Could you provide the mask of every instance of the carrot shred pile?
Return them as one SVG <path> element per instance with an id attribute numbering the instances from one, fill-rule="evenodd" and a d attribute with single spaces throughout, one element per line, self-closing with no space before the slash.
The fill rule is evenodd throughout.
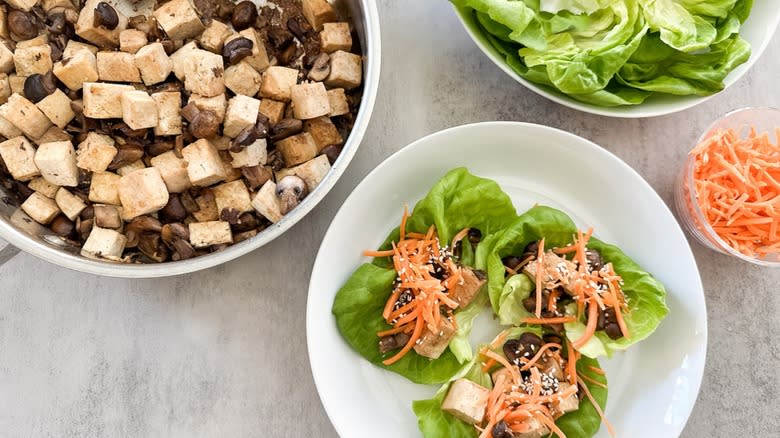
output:
<path id="1" fill-rule="evenodd" d="M 532 358 L 522 357 L 516 362 L 511 362 L 504 356 L 494 351 L 506 337 L 506 330 L 489 345 L 481 349 L 479 353 L 484 365 L 482 370 L 487 371 L 493 369 L 494 387 L 489 391 L 483 425 L 474 425 L 482 438 L 490 438 L 494 426 L 501 421 L 505 422 L 507 427 L 517 433 L 529 432 L 536 424 L 541 423 L 560 438 L 566 438 L 565 434 L 555 425 L 555 420 L 564 414 L 559 408 L 562 401 L 578 393 L 579 387 L 583 390 L 607 426 L 610 433 L 614 435 L 614 431 L 596 402 L 583 382 L 587 381 L 601 387 L 606 385 L 589 377 L 578 374 L 575 367 L 580 355 L 568 345 L 569 357 L 564 359 L 561 344 L 549 342 L 542 345 Z M 563 372 L 567 382 L 559 382 L 550 374 L 543 374 L 537 364 L 542 358 L 546 361 L 556 361 Z M 520 373 L 525 371 L 527 378 Z"/>
<path id="2" fill-rule="evenodd" d="M 622 278 L 615 272 L 612 263 L 607 263 L 599 270 L 590 270 L 587 258 L 587 244 L 593 232 L 591 227 L 585 234 L 579 229 L 572 244 L 564 247 L 549 250 L 558 255 L 571 255 L 571 262 L 564 263 L 565 266 L 557 266 L 553 269 L 548 269 L 545 263 L 544 240 L 540 241 L 535 262 L 536 276 L 536 302 L 535 317 L 525 318 L 520 322 L 527 324 L 535 325 L 558 324 L 574 322 L 586 314 L 586 329 L 582 336 L 573 342 L 573 348 L 578 349 L 585 345 L 594 335 L 598 327 L 599 311 L 613 310 L 622 335 L 626 338 L 631 337 L 623 316 L 629 311 L 622 289 Z M 567 288 L 578 308 L 576 317 L 560 315 L 557 308 L 558 299 L 561 299 L 560 288 Z M 545 288 L 550 291 L 546 303 L 542 302 L 542 292 Z M 541 317 L 541 313 L 545 310 L 555 316 Z"/>
<path id="3" fill-rule="evenodd" d="M 458 302 L 449 297 L 449 292 L 463 279 L 461 269 L 452 259 L 451 248 L 469 232 L 467 228 L 455 236 L 451 247 L 441 247 L 435 227 L 431 225 L 426 234 L 405 232 L 409 211 L 405 206 L 399 230 L 400 234 L 398 242 L 392 242 L 392 250 L 380 251 L 365 251 L 363 255 L 375 257 L 392 257 L 394 268 L 398 274 L 393 291 L 385 304 L 382 315 L 385 320 L 392 328 L 376 333 L 379 337 L 406 332 L 410 336 L 404 347 L 391 357 L 382 362 L 386 365 L 391 365 L 401 359 L 415 346 L 426 328 L 432 332 L 437 333 L 445 322 L 457 327 L 453 312 L 459 306 Z"/>
<path id="4" fill-rule="evenodd" d="M 780 252 L 780 232 L 777 227 L 780 222 L 780 128 L 776 129 L 774 145 L 768 133 L 758 133 L 752 127 L 747 136 L 742 138 L 734 129 L 716 131 L 689 153 L 694 157 L 693 172 L 693 182 L 696 194 L 696 201 L 709 224 L 717 235 L 730 246 L 741 253 L 751 257 L 762 257 Z"/>

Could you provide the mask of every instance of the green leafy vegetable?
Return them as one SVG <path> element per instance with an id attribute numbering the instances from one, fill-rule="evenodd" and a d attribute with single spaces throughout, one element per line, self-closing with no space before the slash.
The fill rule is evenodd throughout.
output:
<path id="1" fill-rule="evenodd" d="M 475 318 L 488 302 L 485 290 L 480 292 L 468 306 L 455 312 L 458 329 L 447 350 L 436 360 L 425 358 L 412 351 L 390 366 L 383 365 L 382 361 L 388 357 L 379 353 L 377 332 L 391 328 L 382 317 L 383 308 L 393 288 L 393 283 L 397 275 L 388 258 L 376 258 L 372 264 L 364 264 L 356 270 L 337 294 L 332 309 L 339 330 L 347 342 L 361 355 L 373 363 L 402 375 L 417 383 L 429 384 L 446 382 L 462 367 L 462 363 L 472 359 L 472 351 L 467 339 Z M 407 231 L 425 232 L 433 223 L 442 242 L 449 242 L 456 233 L 467 227 L 477 228 L 486 236 L 501 230 L 518 217 L 510 199 L 494 181 L 472 175 L 463 167 L 449 172 L 433 186 L 428 194 L 417 203 L 407 222 Z M 471 247 L 467 242 L 463 247 L 461 263 L 471 266 L 478 264 Z M 382 248 L 390 248 L 390 242 L 398 239 L 399 233 L 397 229 L 390 234 Z"/>
<path id="2" fill-rule="evenodd" d="M 545 238 L 545 247 L 560 247 L 570 244 L 577 228 L 570 218 L 561 211 L 543 206 L 537 206 L 522 214 L 515 223 L 485 240 L 478 250 L 477 258 L 483 257 L 487 266 L 490 301 L 502 324 L 518 324 L 523 318 L 532 316 L 522 305 L 522 299 L 528 297 L 533 290 L 533 285 L 529 288 L 523 273 L 506 279 L 502 258 L 512 255 L 520 255 L 528 244 Z M 640 267 L 616 246 L 607 244 L 595 238 L 590 238 L 588 247 L 599 251 L 606 262 L 611 262 L 617 274 L 624 278 L 623 291 L 630 311 L 623 315 L 631 338 L 610 339 L 603 331 L 599 331 L 579 351 L 588 357 L 611 356 L 613 352 L 627 348 L 651 335 L 668 312 L 665 302 L 666 293 L 663 285 Z M 582 322 L 565 324 L 567 337 L 573 341 L 579 338 L 586 328 Z"/>
<path id="3" fill-rule="evenodd" d="M 530 81 L 552 88 L 583 102 L 604 106 L 638 105 L 654 93 L 678 95 L 708 95 L 723 90 L 726 76 L 750 57 L 750 45 L 739 36 L 739 29 L 751 10 L 752 0 L 509 0 L 450 0 L 459 8 L 467 23 L 485 38 L 505 59 L 508 66 Z"/>
<path id="4" fill-rule="evenodd" d="M 418 419 L 418 426 L 424 438 L 474 438 L 479 435 L 474 427 L 441 410 L 441 405 L 449 390 L 451 383 L 446 383 L 431 399 L 414 401 L 412 407 Z M 566 434 L 567 438 L 591 438 L 599 430 L 601 423 L 601 418 L 587 397 L 582 397 L 578 410 L 565 414 L 556 421 L 556 425 Z M 462 377 L 470 380 L 487 388 L 492 388 L 492 382 L 489 375 L 481 370 L 480 364 L 472 362 L 452 380 Z M 594 359 L 583 357 L 577 362 L 577 370 L 579 374 L 606 385 L 606 377 L 593 371 L 592 367 L 599 368 L 598 362 Z M 601 408 L 605 409 L 608 394 L 608 390 L 599 386 L 585 382 L 590 392 Z M 522 333 L 535 330 L 527 328 L 515 328 L 508 338 L 515 337 Z"/>

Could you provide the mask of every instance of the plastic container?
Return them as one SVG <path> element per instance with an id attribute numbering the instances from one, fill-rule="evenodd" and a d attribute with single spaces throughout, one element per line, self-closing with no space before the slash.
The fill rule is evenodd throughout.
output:
<path id="1" fill-rule="evenodd" d="M 758 258 L 744 254 L 730 246 L 727 242 L 720 238 L 707 221 L 699 204 L 696 200 L 695 186 L 691 182 L 693 178 L 694 156 L 689 155 L 676 183 L 674 197 L 675 208 L 683 227 L 688 233 L 705 246 L 720 253 L 727 254 L 748 262 L 763 266 L 780 267 L 780 253 L 770 253 Z M 736 110 L 727 114 L 713 123 L 696 142 L 697 145 L 719 130 L 733 129 L 741 136 L 746 136 L 751 125 L 759 132 L 770 132 L 770 138 L 774 139 L 774 134 L 780 126 L 780 109 L 764 107 L 762 108 L 747 108 Z"/>

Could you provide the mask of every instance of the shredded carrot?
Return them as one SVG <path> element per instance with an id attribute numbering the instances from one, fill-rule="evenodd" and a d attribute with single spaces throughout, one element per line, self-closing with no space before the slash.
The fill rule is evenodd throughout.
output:
<path id="1" fill-rule="evenodd" d="M 765 257 L 773 253 L 779 259 L 778 251 L 758 251 L 780 242 L 778 227 L 780 220 L 780 206 L 777 192 L 780 188 L 777 171 L 780 166 L 780 136 L 773 144 L 768 133 L 759 133 L 752 127 L 745 137 L 732 129 L 715 131 L 689 153 L 694 157 L 692 185 L 696 195 L 694 200 L 702 212 L 705 220 L 722 240 L 737 251 L 749 256 L 761 255 Z"/>
<path id="2" fill-rule="evenodd" d="M 536 291 L 535 314 L 537 318 L 541 318 L 542 304 L 542 275 L 540 271 L 541 263 L 537 269 L 536 282 Z M 545 240 L 544 238 L 539 242 L 538 247 L 537 260 L 542 260 L 544 253 L 544 248 Z"/>
<path id="3" fill-rule="evenodd" d="M 452 240 L 451 247 L 452 248 L 454 249 L 457 243 L 459 242 L 468 235 L 470 228 L 465 228 L 459 232 L 454 236 Z"/>
<path id="4" fill-rule="evenodd" d="M 588 314 L 587 323 L 585 331 L 581 337 L 574 341 L 572 345 L 574 349 L 578 349 L 585 345 L 591 338 L 595 333 L 597 325 L 598 319 L 598 308 L 595 304 L 591 302 L 588 306 Z"/>
<path id="5" fill-rule="evenodd" d="M 605 375 L 605 374 L 604 370 L 595 366 L 590 365 L 588 368 L 595 373 L 601 375 Z"/>
<path id="6" fill-rule="evenodd" d="M 578 379 L 577 381 L 576 363 L 578 359 L 578 355 L 579 353 L 575 351 L 571 343 L 566 339 L 567 348 L 569 355 L 569 359 L 567 363 L 567 372 L 569 381 L 573 385 L 577 385 Z"/>
<path id="7" fill-rule="evenodd" d="M 601 418 L 603 423 L 605 424 L 611 436 L 615 437 L 615 432 L 613 427 L 606 418 L 601 408 L 594 398 L 585 384 L 580 384 L 579 386 L 583 391 Z"/>
<path id="8" fill-rule="evenodd" d="M 594 379 L 582 374 L 578 374 L 578 378 L 594 385 L 598 386 L 602 388 L 607 388 L 607 385 Z"/>
<path id="9" fill-rule="evenodd" d="M 557 324 L 561 324 L 575 322 L 576 318 L 572 316 L 567 316 L 563 317 L 539 318 L 525 318 L 521 320 L 522 323 L 529 324 L 538 325 Z"/>
<path id="10" fill-rule="evenodd" d="M 452 299 L 448 293 L 462 280 L 461 268 L 453 262 L 449 250 L 440 247 L 435 226 L 431 226 L 425 234 L 411 232 L 407 234 L 408 208 L 405 206 L 399 229 L 400 240 L 391 242 L 392 249 L 384 251 L 365 251 L 364 255 L 379 257 L 391 256 L 393 265 L 398 275 L 394 289 L 385 304 L 382 315 L 390 328 L 378 332 L 377 336 L 381 337 L 401 333 L 410 334 L 409 341 L 395 354 L 382 362 L 386 365 L 390 365 L 398 361 L 416 345 L 426 329 L 434 333 L 439 333 L 444 325 L 457 329 L 457 323 L 453 313 L 460 303 Z M 462 237 L 468 234 L 467 229 L 457 234 Z"/>

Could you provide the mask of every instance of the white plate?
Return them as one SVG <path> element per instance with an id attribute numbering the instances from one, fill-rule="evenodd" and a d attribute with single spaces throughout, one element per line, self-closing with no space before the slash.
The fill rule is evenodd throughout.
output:
<path id="1" fill-rule="evenodd" d="M 656 95 L 639 105 L 615 107 L 604 107 L 580 102 L 554 89 L 531 82 L 518 75 L 506 63 L 505 59 L 490 43 L 474 25 L 473 15 L 458 8 L 454 8 L 465 29 L 477 45 L 498 67 L 515 80 L 536 93 L 562 105 L 585 112 L 613 117 L 636 118 L 661 116 L 685 110 L 708 100 L 715 96 L 686 96 Z M 751 44 L 752 51 L 749 60 L 730 73 L 724 81 L 726 88 L 737 82 L 756 62 L 771 41 L 780 21 L 780 10 L 777 0 L 755 0 L 750 16 L 743 25 L 740 32 L 741 37 Z"/>
<path id="2" fill-rule="evenodd" d="M 388 158 L 357 186 L 335 217 L 323 241 L 313 269 L 307 304 L 307 339 L 313 375 L 324 407 L 341 437 L 364 437 L 369 430 L 372 437 L 406 437 L 419 435 L 411 405 L 412 400 L 430 398 L 437 387 L 417 385 L 369 363 L 350 348 L 338 332 L 331 309 L 335 294 L 359 264 L 368 260 L 361 255 L 363 250 L 376 248 L 399 220 L 404 202 L 412 206 L 452 167 L 467 166 L 473 174 L 496 180 L 510 196 L 520 212 L 539 202 L 567 211 L 581 227 L 594 226 L 596 236 L 617 245 L 666 285 L 670 314 L 651 337 L 610 360 L 603 360 L 610 387 L 606 414 L 620 437 L 676 437 L 682 430 L 698 395 L 705 359 L 707 339 L 706 312 L 702 286 L 694 259 L 683 233 L 666 205 L 642 178 L 620 159 L 594 144 L 572 134 L 544 126 L 509 122 L 492 122 L 457 127 L 436 133 L 417 141 Z M 498 330 L 485 310 L 471 338 L 474 345 L 492 338 Z M 609 436 L 603 427 L 598 437 Z"/>

